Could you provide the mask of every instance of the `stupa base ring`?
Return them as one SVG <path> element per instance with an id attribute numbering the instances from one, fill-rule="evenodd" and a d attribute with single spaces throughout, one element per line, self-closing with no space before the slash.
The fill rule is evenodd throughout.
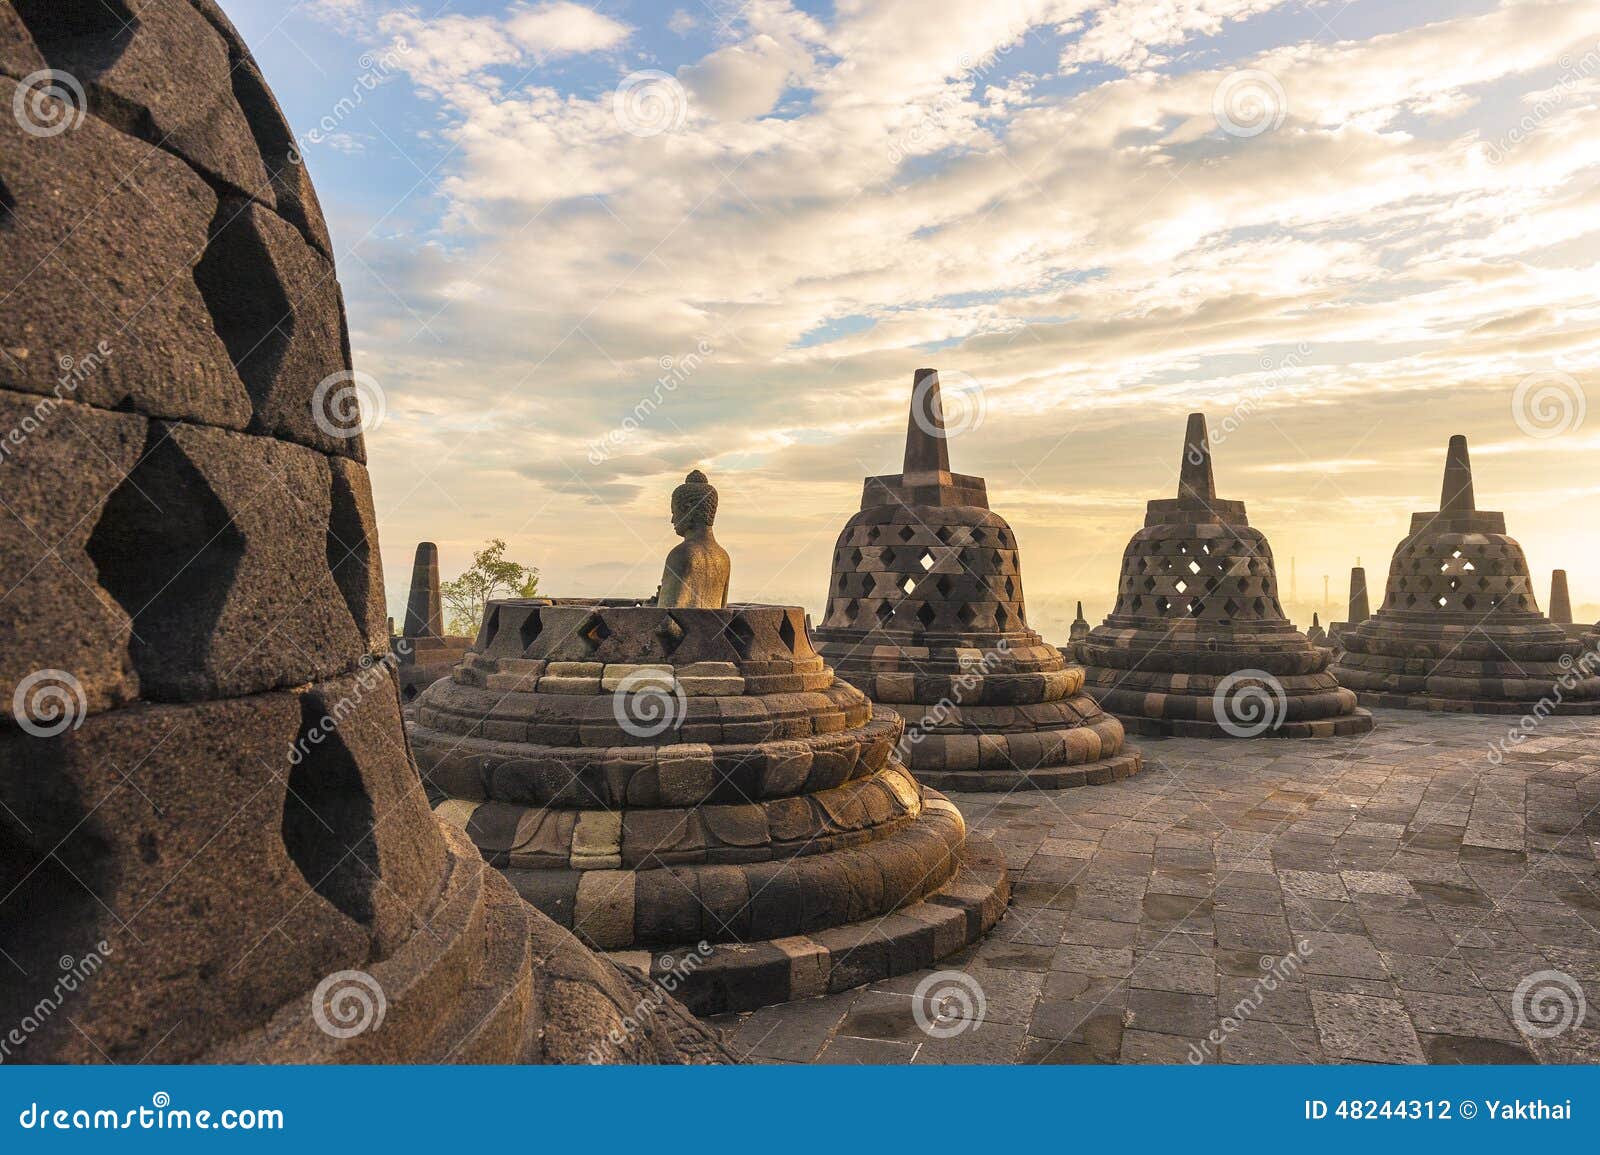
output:
<path id="1" fill-rule="evenodd" d="M 1006 793 L 1019 789 L 1053 790 L 1105 784 L 1132 776 L 1143 768 L 1143 756 L 1138 750 L 1126 750 L 1088 763 L 1048 765 L 1025 768 L 1007 762 L 995 768 L 943 769 L 918 768 L 914 772 L 919 782 L 938 790 L 980 793 Z"/>
<path id="2" fill-rule="evenodd" d="M 1565 716 L 1600 716 L 1600 700 L 1573 700 L 1556 702 L 1549 698 L 1534 700 L 1478 699 L 1450 698 L 1427 694 L 1412 694 L 1358 691 L 1357 697 L 1362 706 L 1453 713 L 1463 713 L 1496 716 L 1548 715 Z"/>
<path id="3" fill-rule="evenodd" d="M 959 863 L 956 874 L 921 900 L 886 915 L 815 932 L 744 944 L 723 942 L 702 950 L 697 944 L 668 948 L 611 951 L 606 957 L 665 991 L 700 1015 L 724 1014 L 844 991 L 895 976 L 922 970 L 980 940 L 1001 918 L 1010 902 L 1010 884 L 1002 854 L 987 835 L 970 834 L 955 853 Z"/>
<path id="4" fill-rule="evenodd" d="M 1287 721 L 1265 728 L 1258 733 L 1242 732 L 1240 728 L 1226 729 L 1218 723 L 1206 720 L 1119 715 L 1129 733 L 1144 737 L 1178 737 L 1231 739 L 1250 738 L 1278 738 L 1293 739 L 1356 736 L 1370 732 L 1374 726 L 1374 720 L 1369 710 L 1358 708 L 1351 713 L 1323 719 L 1300 721 Z"/>

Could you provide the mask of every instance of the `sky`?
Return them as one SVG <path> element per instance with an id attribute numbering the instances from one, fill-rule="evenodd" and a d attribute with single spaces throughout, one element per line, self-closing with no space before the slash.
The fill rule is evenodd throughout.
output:
<path id="1" fill-rule="evenodd" d="M 436 540 L 448 578 L 491 536 L 541 571 L 544 594 L 648 596 L 672 543 L 667 498 L 689 468 L 703 468 L 722 491 L 717 535 L 733 557 L 732 599 L 823 607 L 834 537 L 859 503 L 863 476 L 898 471 L 914 370 L 942 371 L 955 470 L 987 476 L 990 503 L 1017 531 L 1031 625 L 1059 642 L 1080 598 L 1092 623 L 1111 610 L 1121 553 L 1150 499 L 1175 494 L 1186 413 L 1209 415 L 1219 497 L 1241 499 L 1272 544 L 1294 619 L 1343 603 L 1349 567 L 1359 559 L 1377 586 L 1413 510 L 1436 508 L 1448 436 L 1469 436 L 1480 508 L 1503 510 L 1529 558 L 1541 606 L 1553 567 L 1567 568 L 1579 617 L 1600 617 L 1600 537 L 1594 521 L 1600 417 L 1586 412 L 1600 351 L 1600 0 L 1102 0 L 688 0 L 678 3 L 459 0 L 223 0 L 287 111 L 332 228 L 358 368 L 373 381 L 367 438 L 391 608 L 401 609 L 415 542 Z"/>

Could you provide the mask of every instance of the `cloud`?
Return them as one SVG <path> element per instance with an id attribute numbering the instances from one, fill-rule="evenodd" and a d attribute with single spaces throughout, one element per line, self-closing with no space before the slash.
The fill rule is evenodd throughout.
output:
<path id="1" fill-rule="evenodd" d="M 765 115 L 773 109 L 787 86 L 790 75 L 804 67 L 808 61 L 803 51 L 792 45 L 786 47 L 769 35 L 762 34 L 745 43 L 720 48 L 695 64 L 681 69 L 679 76 L 697 103 L 720 120 L 743 120 Z"/>

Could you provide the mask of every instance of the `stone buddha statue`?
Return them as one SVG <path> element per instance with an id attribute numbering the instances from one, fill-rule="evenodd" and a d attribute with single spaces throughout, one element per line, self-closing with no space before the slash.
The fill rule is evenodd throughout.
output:
<path id="1" fill-rule="evenodd" d="M 722 608 L 726 605 L 731 566 L 729 555 L 717 542 L 712 531 L 718 504 L 718 494 L 703 472 L 694 469 L 672 493 L 671 510 L 674 529 L 684 540 L 668 554 L 657 601 L 663 608 Z"/>

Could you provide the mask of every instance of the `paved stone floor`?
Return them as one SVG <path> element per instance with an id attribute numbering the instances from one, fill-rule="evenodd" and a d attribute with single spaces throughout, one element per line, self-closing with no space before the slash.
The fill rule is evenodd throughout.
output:
<path id="1" fill-rule="evenodd" d="M 930 972 L 908 975 L 856 991 L 717 1019 L 737 1051 L 755 1062 L 893 1063 L 1330 1062 L 1600 1062 L 1600 719 L 1547 719 L 1497 763 L 1489 752 L 1516 720 L 1381 710 L 1372 734 L 1343 739 L 1230 741 L 1144 739 L 1145 771 L 1112 785 L 1050 792 L 952 795 L 972 826 L 997 838 L 1013 870 L 1015 902 L 993 935 L 943 964 L 966 975 L 944 979 L 949 1019 L 924 1032 L 914 1018 L 912 993 Z M 1513 1006 L 1516 989 L 1532 975 L 1522 1015 Z M 1579 994 L 1587 999 L 1587 1019 L 1571 1023 Z M 966 1012 L 981 992 L 984 1013 Z"/>

